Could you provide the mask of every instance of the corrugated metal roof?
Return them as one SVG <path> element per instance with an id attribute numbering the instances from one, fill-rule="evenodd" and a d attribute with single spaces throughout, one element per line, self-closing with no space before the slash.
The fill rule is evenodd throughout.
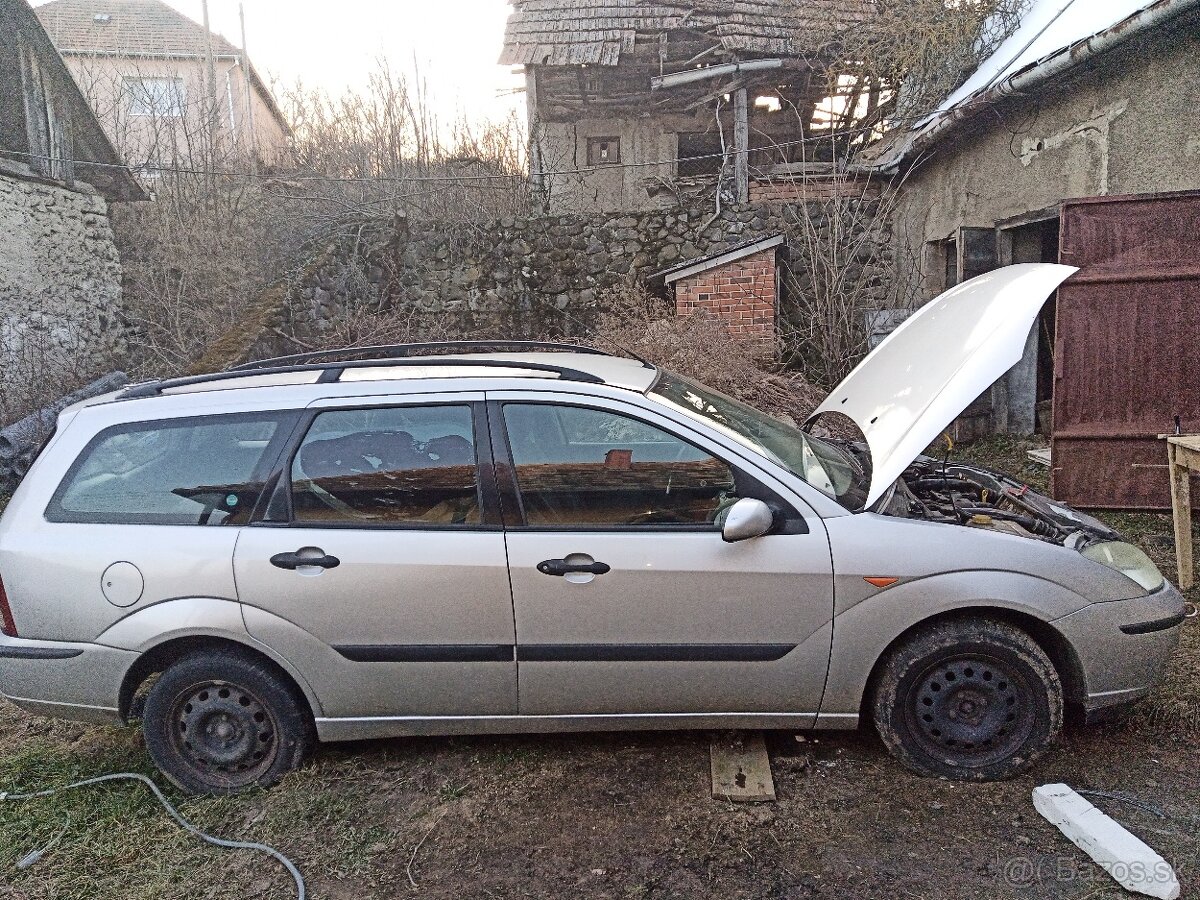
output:
<path id="1" fill-rule="evenodd" d="M 632 48 L 638 35 L 651 36 L 672 31 L 706 32 L 728 51 L 798 57 L 820 49 L 841 29 L 864 23 L 869 17 L 874 0 L 689 0 L 685 2 L 633 0 L 511 0 L 514 8 L 508 22 L 500 64 L 577 65 L 619 65 L 621 53 Z"/>

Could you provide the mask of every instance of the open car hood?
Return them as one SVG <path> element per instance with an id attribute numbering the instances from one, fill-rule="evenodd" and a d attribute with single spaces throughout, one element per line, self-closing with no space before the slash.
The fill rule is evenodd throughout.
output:
<path id="1" fill-rule="evenodd" d="M 998 269 L 957 285 L 923 306 L 890 334 L 844 379 L 809 419 L 809 423 L 824 413 L 839 412 L 851 418 L 865 435 L 872 461 L 871 485 L 864 508 L 869 508 L 942 431 L 993 383 L 1021 360 L 1028 336 L 1044 303 L 1077 268 L 1052 264 L 1021 264 Z"/>

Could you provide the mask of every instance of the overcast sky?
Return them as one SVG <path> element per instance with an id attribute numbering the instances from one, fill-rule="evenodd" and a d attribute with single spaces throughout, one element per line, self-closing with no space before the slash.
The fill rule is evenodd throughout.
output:
<path id="1" fill-rule="evenodd" d="M 415 56 L 445 125 L 460 109 L 475 119 L 505 117 L 511 109 L 524 110 L 524 94 L 497 97 L 497 92 L 523 85 L 523 77 L 511 75 L 511 67 L 497 65 L 509 5 L 504 0 L 263 0 L 244 0 L 249 57 L 265 78 L 273 76 L 290 85 L 298 79 L 336 94 L 348 87 L 363 87 L 378 56 L 387 57 L 393 69 L 411 73 Z M 240 45 L 238 0 L 209 0 L 210 24 L 235 45 Z M 164 0 L 197 22 L 202 22 L 202 0 Z"/>

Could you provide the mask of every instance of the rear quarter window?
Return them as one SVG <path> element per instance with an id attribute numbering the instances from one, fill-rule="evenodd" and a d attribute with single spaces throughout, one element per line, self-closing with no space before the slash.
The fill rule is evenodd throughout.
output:
<path id="1" fill-rule="evenodd" d="M 219 416 L 137 423 L 106 428 L 88 444 L 67 473 L 46 510 L 46 518 L 52 522 L 105 524 L 234 525 L 247 523 L 261 493 L 265 477 L 295 419 L 285 414 Z"/>

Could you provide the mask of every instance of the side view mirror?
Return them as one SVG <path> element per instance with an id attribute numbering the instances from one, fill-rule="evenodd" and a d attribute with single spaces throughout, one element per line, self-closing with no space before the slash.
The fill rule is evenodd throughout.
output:
<path id="1" fill-rule="evenodd" d="M 768 505 L 760 500 L 752 498 L 741 498 L 728 509 L 722 529 L 722 537 L 725 542 L 732 543 L 762 536 L 768 533 L 774 525 L 774 514 Z"/>

